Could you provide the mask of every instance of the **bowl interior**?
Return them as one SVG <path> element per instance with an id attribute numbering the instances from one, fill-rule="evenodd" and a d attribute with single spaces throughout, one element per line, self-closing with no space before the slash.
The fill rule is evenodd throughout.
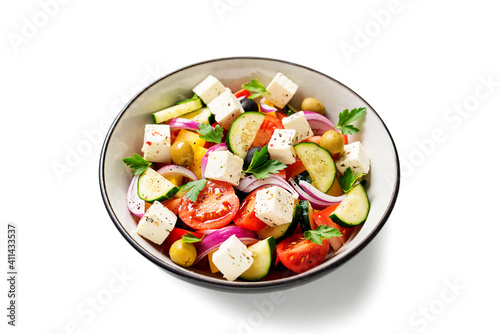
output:
<path id="1" fill-rule="evenodd" d="M 396 200 L 399 184 L 399 165 L 395 146 L 389 133 L 379 116 L 375 112 L 364 100 L 346 86 L 325 75 L 313 70 L 299 65 L 277 60 L 257 58 L 228 58 L 209 61 L 193 65 L 169 74 L 151 85 L 133 99 L 122 111 L 115 120 L 105 141 L 101 156 L 100 169 L 101 190 L 106 207 L 112 219 L 124 237 L 139 251 L 150 260 L 182 278 L 189 279 L 214 286 L 231 287 L 237 288 L 264 287 L 289 284 L 295 281 L 319 276 L 340 265 L 353 256 L 360 250 L 375 236 L 387 219 Z M 360 140 L 368 153 L 371 161 L 371 169 L 368 177 L 367 190 L 371 208 L 367 221 L 361 226 L 348 243 L 335 254 L 330 256 L 323 264 L 305 273 L 263 282 L 229 282 L 223 279 L 176 265 L 155 246 L 135 233 L 136 222 L 127 209 L 126 194 L 132 175 L 129 168 L 122 162 L 123 158 L 139 153 L 142 145 L 144 124 L 153 123 L 152 112 L 174 105 L 177 100 L 192 97 L 192 88 L 209 74 L 213 75 L 234 92 L 241 89 L 241 85 L 257 77 L 266 86 L 277 72 L 281 72 L 300 86 L 290 103 L 300 109 L 301 100 L 306 97 L 315 97 L 325 105 L 328 117 L 335 123 L 338 119 L 338 115 L 342 110 L 363 107 L 367 108 L 366 118 L 357 124 L 361 131 L 357 134 L 350 137 L 350 142 Z"/>

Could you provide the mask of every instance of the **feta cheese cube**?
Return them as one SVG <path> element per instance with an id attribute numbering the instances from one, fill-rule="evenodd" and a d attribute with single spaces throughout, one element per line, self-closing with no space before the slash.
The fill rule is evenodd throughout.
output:
<path id="1" fill-rule="evenodd" d="M 140 220 L 136 229 L 136 233 L 149 240 L 159 245 L 163 243 L 174 227 L 177 219 L 177 215 L 167 208 L 159 201 L 155 201 L 149 208 Z"/>
<path id="2" fill-rule="evenodd" d="M 282 119 L 282 123 L 285 129 L 293 129 L 297 131 L 296 143 L 300 142 L 312 136 L 313 136 L 313 132 L 307 120 L 303 111 L 300 111 Z"/>
<path id="3" fill-rule="evenodd" d="M 204 103 L 208 105 L 211 101 L 221 94 L 225 92 L 225 88 L 221 82 L 212 75 L 208 75 L 205 79 L 192 89 L 194 93 L 198 95 Z"/>
<path id="4" fill-rule="evenodd" d="M 276 226 L 292 222 L 293 217 L 294 205 L 295 200 L 292 194 L 280 187 L 274 186 L 257 191 L 255 203 L 255 213 L 257 217 L 269 226 Z"/>
<path id="5" fill-rule="evenodd" d="M 233 281 L 237 278 L 249 268 L 250 268 L 253 263 L 253 253 L 234 235 L 232 235 L 221 244 L 218 250 L 213 253 L 212 257 L 212 261 L 214 264 L 228 281 Z"/>
<path id="6" fill-rule="evenodd" d="M 263 94 L 263 98 L 264 97 L 275 105 L 279 108 L 283 108 L 291 99 L 298 89 L 298 85 L 296 84 L 281 73 L 277 73 L 270 83 L 265 89 L 271 94 Z"/>
<path id="7" fill-rule="evenodd" d="M 239 157 L 235 155 L 228 151 L 217 151 L 215 152 L 210 152 L 207 159 L 207 163 L 204 176 L 209 179 L 223 181 L 227 182 L 235 186 L 239 184 L 240 179 L 244 161 Z"/>
<path id="8" fill-rule="evenodd" d="M 358 141 L 345 145 L 343 154 L 336 162 L 336 166 L 339 171 L 343 174 L 350 167 L 352 171 L 361 174 L 368 174 L 370 167 L 370 160 L 368 155 L 359 141 Z"/>
<path id="9" fill-rule="evenodd" d="M 171 162 L 170 128 L 169 125 L 161 124 L 146 124 L 145 129 L 143 146 L 141 150 L 144 154 L 144 159 L 150 162 Z"/>
<path id="10" fill-rule="evenodd" d="M 275 129 L 268 145 L 268 150 L 271 159 L 276 159 L 280 161 L 285 164 L 292 164 L 296 162 L 296 154 L 293 146 L 295 141 L 296 135 L 296 130 L 292 129 Z"/>
<path id="11" fill-rule="evenodd" d="M 224 92 L 218 96 L 207 105 L 210 110 L 215 117 L 215 120 L 220 124 L 226 129 L 228 129 L 234 119 L 244 112 L 240 102 L 233 94 L 228 87 Z"/>

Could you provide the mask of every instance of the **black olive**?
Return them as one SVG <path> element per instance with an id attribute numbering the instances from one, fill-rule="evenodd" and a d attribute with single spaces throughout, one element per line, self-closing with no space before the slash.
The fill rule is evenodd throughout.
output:
<path id="1" fill-rule="evenodd" d="M 250 99 L 244 99 L 240 102 L 245 112 L 252 111 L 259 111 L 258 105 L 254 100 Z"/>
<path id="2" fill-rule="evenodd" d="M 253 158 L 254 154 L 262 149 L 261 147 L 254 147 L 249 150 L 244 160 L 244 168 L 247 169 L 251 162 Z"/>

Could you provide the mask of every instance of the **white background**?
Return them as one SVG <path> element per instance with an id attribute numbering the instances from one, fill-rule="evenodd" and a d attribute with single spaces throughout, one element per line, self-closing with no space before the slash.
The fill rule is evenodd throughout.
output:
<path id="1" fill-rule="evenodd" d="M 11 333 L 147 333 L 171 331 L 213 333 L 403 333 L 444 333 L 497 332 L 500 295 L 497 240 L 500 233 L 498 213 L 498 132 L 500 97 L 500 21 L 493 1 L 368 0 L 356 1 L 251 1 L 240 0 L 158 1 L 68 1 L 3 1 L 0 10 L 1 34 L 1 161 L 2 187 L 1 266 L 6 276 L 6 223 L 18 225 L 18 327 L 7 326 L 7 283 L 1 278 L 1 326 Z M 120 235 L 106 213 L 98 187 L 98 159 L 106 126 L 133 95 L 154 79 L 194 62 L 228 56 L 259 56 L 283 59 L 317 69 L 341 81 L 366 99 L 386 122 L 400 153 L 403 180 L 397 204 L 384 229 L 362 253 L 333 273 L 302 287 L 275 294 L 237 294 L 214 291 L 181 281 L 159 269 L 136 252 Z M 63 174 L 53 167 L 68 164 Z M 70 159 L 76 149 L 86 154 Z"/>

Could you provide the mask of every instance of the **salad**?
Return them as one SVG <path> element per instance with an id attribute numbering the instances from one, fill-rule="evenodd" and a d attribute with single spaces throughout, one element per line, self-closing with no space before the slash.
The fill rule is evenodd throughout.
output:
<path id="1" fill-rule="evenodd" d="M 137 234 L 153 243 L 177 265 L 195 268 L 231 281 L 238 279 L 249 281 L 269 280 L 293 273 L 303 273 L 321 264 L 329 254 L 337 252 L 366 220 L 370 209 L 370 204 L 364 187 L 366 182 L 363 178 L 370 171 L 370 160 L 360 141 L 349 142 L 348 136 L 361 131 L 352 124 L 367 113 L 364 107 L 341 111 L 336 124 L 326 117 L 324 104 L 312 97 L 304 99 L 298 109 L 290 105 L 290 101 L 300 87 L 282 73 L 278 73 L 266 87 L 256 78 L 243 85 L 240 90 L 234 93 L 211 74 L 193 88 L 193 97 L 179 102 L 175 105 L 153 113 L 154 122 L 145 125 L 142 151 L 122 160 L 131 168 L 133 175 L 127 194 L 127 205 L 137 222 Z"/>

